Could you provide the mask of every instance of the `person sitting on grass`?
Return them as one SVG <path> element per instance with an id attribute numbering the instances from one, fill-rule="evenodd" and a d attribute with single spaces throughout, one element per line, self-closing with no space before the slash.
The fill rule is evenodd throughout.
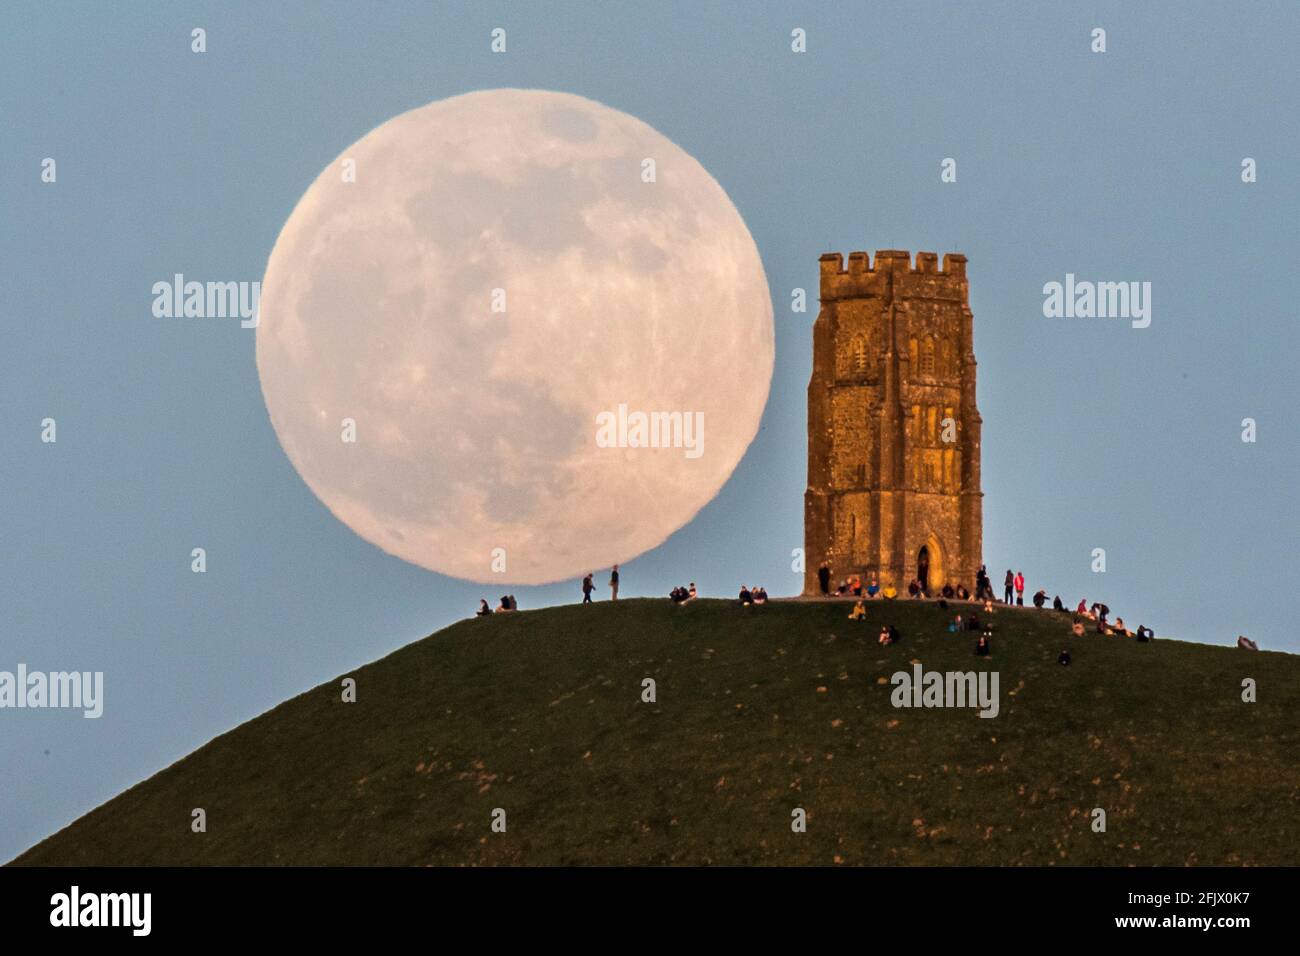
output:
<path id="1" fill-rule="evenodd" d="M 1124 637 L 1128 637 L 1132 636 L 1131 632 L 1125 627 L 1122 617 L 1117 617 L 1113 627 L 1113 633 Z"/>
<path id="2" fill-rule="evenodd" d="M 873 575 L 870 583 L 867 589 L 867 595 L 872 598 L 876 597 L 881 591 L 877 578 Z"/>
<path id="3" fill-rule="evenodd" d="M 964 630 L 964 624 L 962 616 L 958 614 L 953 622 L 948 627 L 949 632 L 958 632 Z"/>
<path id="4" fill-rule="evenodd" d="M 984 601 L 984 609 L 985 613 L 991 615 L 994 613 L 994 608 L 993 601 L 990 597 Z"/>
<path id="5" fill-rule="evenodd" d="M 883 588 L 881 593 L 884 599 L 895 599 L 897 596 L 897 589 L 892 585 L 888 585 Z"/>
<path id="6" fill-rule="evenodd" d="M 909 595 L 912 599 L 916 599 L 921 596 L 922 590 L 920 583 L 915 578 L 908 584 L 908 591 Z"/>
<path id="7" fill-rule="evenodd" d="M 843 596 L 849 593 L 849 585 L 847 579 L 842 579 L 836 591 L 837 595 Z"/>
<path id="8" fill-rule="evenodd" d="M 694 600 L 698 597 L 695 583 L 691 582 L 686 596 L 683 603 Z"/>
<path id="9" fill-rule="evenodd" d="M 1258 651 L 1259 649 L 1257 643 L 1241 634 L 1238 638 L 1237 643 L 1237 647 L 1241 649 L 1245 649 L 1253 651 Z"/>
<path id="10" fill-rule="evenodd" d="M 1090 618 L 1093 616 L 1088 609 L 1086 598 L 1085 598 L 1080 601 L 1075 613 Z"/>
<path id="11" fill-rule="evenodd" d="M 850 620 L 865 620 L 867 615 L 864 600 L 859 598 L 855 604 L 851 612 L 848 616 Z"/>
<path id="12" fill-rule="evenodd" d="M 1053 610 L 1063 612 L 1067 610 L 1058 594 L 1054 597 L 1053 604 Z"/>
<path id="13" fill-rule="evenodd" d="M 1033 595 L 1032 601 L 1035 608 L 1041 609 L 1045 606 L 1047 599 L 1045 590 L 1041 589 Z"/>
<path id="14" fill-rule="evenodd" d="M 752 594 L 753 600 L 756 605 L 761 605 L 767 603 L 767 594 L 766 589 L 760 586 L 755 588 Z"/>
<path id="15" fill-rule="evenodd" d="M 492 611 L 485 599 L 480 599 L 480 607 L 476 613 L 476 616 L 491 616 Z"/>
<path id="16" fill-rule="evenodd" d="M 964 585 L 959 584 L 956 589 L 956 598 L 962 601 L 966 601 L 970 600 L 971 595 L 968 589 L 965 588 Z"/>
<path id="17" fill-rule="evenodd" d="M 1072 633 L 1076 636 L 1083 636 L 1084 632 L 1084 625 L 1079 621 L 1075 621 L 1072 625 Z"/>
<path id="18" fill-rule="evenodd" d="M 508 596 L 502 596 L 500 605 L 495 610 L 496 613 L 508 612 L 512 610 L 510 604 L 510 600 Z"/>
<path id="19" fill-rule="evenodd" d="M 956 595 L 954 588 L 949 584 L 945 584 L 941 590 L 942 596 L 947 599 L 953 599 Z"/>
<path id="20" fill-rule="evenodd" d="M 742 585 L 739 594 L 739 600 L 742 606 L 749 606 L 753 600 L 752 592 L 744 585 Z"/>
<path id="21" fill-rule="evenodd" d="M 983 626 L 975 613 L 972 613 L 968 619 L 967 630 L 972 631 L 980 631 Z"/>
<path id="22" fill-rule="evenodd" d="M 859 597 L 862 595 L 862 585 L 860 575 L 855 574 L 850 577 L 850 590 L 854 597 Z"/>
<path id="23" fill-rule="evenodd" d="M 1137 640 L 1141 642 L 1148 642 L 1154 638 L 1154 634 L 1153 630 L 1140 624 L 1135 634 Z"/>
<path id="24" fill-rule="evenodd" d="M 878 640 L 879 645 L 888 646 L 894 644 L 899 640 L 900 635 L 896 628 L 892 625 L 887 625 L 882 627 Z"/>
<path id="25" fill-rule="evenodd" d="M 976 656 L 991 657 L 991 636 L 989 632 L 984 632 L 979 638 L 975 647 L 975 652 Z"/>

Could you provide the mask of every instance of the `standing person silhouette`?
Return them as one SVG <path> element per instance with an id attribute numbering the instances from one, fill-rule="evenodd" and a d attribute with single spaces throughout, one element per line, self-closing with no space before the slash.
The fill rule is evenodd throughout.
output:
<path id="1" fill-rule="evenodd" d="M 582 583 L 583 597 L 583 604 L 592 603 L 591 595 L 595 587 L 593 582 L 594 572 L 585 576 Z"/>
<path id="2" fill-rule="evenodd" d="M 1008 569 L 1004 581 L 1004 603 L 1010 605 L 1013 601 L 1013 591 L 1015 578 L 1012 570 Z"/>
<path id="3" fill-rule="evenodd" d="M 616 601 L 618 597 L 619 583 L 619 567 L 616 563 L 612 569 L 611 575 L 609 583 L 611 588 L 612 595 L 611 600 Z"/>

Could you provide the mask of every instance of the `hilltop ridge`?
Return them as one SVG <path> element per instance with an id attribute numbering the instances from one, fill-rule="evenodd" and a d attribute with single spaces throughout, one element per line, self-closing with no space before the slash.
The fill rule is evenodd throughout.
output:
<path id="1" fill-rule="evenodd" d="M 992 864 L 1296 864 L 1300 856 L 1300 657 L 1188 643 L 1069 635 L 1069 614 L 1002 607 L 993 615 L 993 657 L 976 659 L 971 633 L 948 633 L 949 612 L 930 602 L 873 601 L 866 622 L 849 621 L 843 601 L 783 601 L 743 609 L 736 601 L 635 599 L 542 609 L 462 621 L 292 699 L 217 738 L 21 854 L 14 865 L 400 864 Z M 916 663 L 928 670 L 999 673 L 999 715 L 985 720 L 972 708 L 898 709 L 891 704 L 890 676 Z M 903 640 L 890 648 L 875 643 L 882 622 L 896 625 Z M 342 702 L 341 678 L 356 679 L 356 703 Z M 191 832 L 191 811 L 206 811 L 207 833 Z M 1241 681 L 1256 681 L 1258 702 L 1242 702 Z M 792 833 L 792 813 L 806 811 L 807 832 Z M 507 814 L 505 834 L 489 827 L 498 807 Z M 1098 807 L 1107 812 L 1104 834 L 1089 825 Z M 654 680 L 655 703 L 642 702 L 646 677 Z M 1071 666 L 1056 663 L 1069 646 Z"/>

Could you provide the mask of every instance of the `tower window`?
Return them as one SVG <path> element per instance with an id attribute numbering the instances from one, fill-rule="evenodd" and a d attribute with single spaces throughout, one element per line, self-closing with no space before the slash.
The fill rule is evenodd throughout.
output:
<path id="1" fill-rule="evenodd" d="M 921 373 L 927 375 L 933 375 L 935 371 L 935 344 L 932 338 L 927 337 L 925 343 L 921 363 Z"/>
<path id="2" fill-rule="evenodd" d="M 867 354 L 865 340 L 858 336 L 854 341 L 853 363 L 856 372 L 862 373 L 867 370 Z"/>

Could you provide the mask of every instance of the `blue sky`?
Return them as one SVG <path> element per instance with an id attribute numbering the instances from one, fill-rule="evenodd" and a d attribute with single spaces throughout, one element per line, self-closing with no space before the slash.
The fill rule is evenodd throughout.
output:
<path id="1" fill-rule="evenodd" d="M 155 320 L 150 285 L 177 272 L 204 278 L 259 280 L 280 227 L 318 171 L 357 138 L 398 113 L 463 91 L 506 86 L 573 91 L 642 118 L 699 160 L 727 191 L 758 242 L 776 311 L 776 370 L 760 434 L 718 498 L 660 548 L 623 567 L 623 594 L 661 594 L 690 579 L 715 596 L 758 582 L 776 596 L 799 589 L 789 554 L 801 544 L 812 311 L 790 313 L 791 289 L 815 290 L 821 252 L 896 248 L 968 255 L 983 429 L 984 555 L 996 578 L 1009 565 L 1073 603 L 1085 595 L 1164 635 L 1225 644 L 1245 632 L 1265 647 L 1297 651 L 1291 559 L 1298 537 L 1294 278 L 1299 227 L 1296 4 L 988 4 L 636 4 L 28 4 L 7 6 L 0 22 L 0 473 L 0 669 L 104 670 L 105 716 L 93 721 L 69 711 L 0 711 L 0 859 L 5 859 L 222 732 L 291 696 L 442 627 L 502 591 L 439 577 L 385 555 L 338 523 L 295 474 L 270 427 L 256 374 L 253 334 L 233 320 Z M 1043 284 L 1066 277 L 1152 282 L 1153 323 L 1043 317 Z M 514 590 L 523 608 L 578 599 L 576 583 Z M 190 550 L 207 548 L 208 573 L 190 573 Z M 208 53 L 190 53 L 190 29 L 206 28 Z M 507 29 L 508 53 L 489 52 L 489 31 Z M 57 418 L 58 443 L 40 443 L 40 421 Z M 58 183 L 40 183 L 42 158 L 57 159 Z M 1107 29 L 1107 53 L 1089 52 L 1092 28 Z M 958 182 L 939 182 L 944 157 L 958 160 Z M 808 53 L 790 52 L 792 28 L 807 30 Z M 1242 158 L 1258 161 L 1258 183 L 1241 183 Z M 1258 442 L 1241 442 L 1242 418 L 1257 419 Z M 1107 550 L 1106 574 L 1089 570 L 1094 547 Z"/>

